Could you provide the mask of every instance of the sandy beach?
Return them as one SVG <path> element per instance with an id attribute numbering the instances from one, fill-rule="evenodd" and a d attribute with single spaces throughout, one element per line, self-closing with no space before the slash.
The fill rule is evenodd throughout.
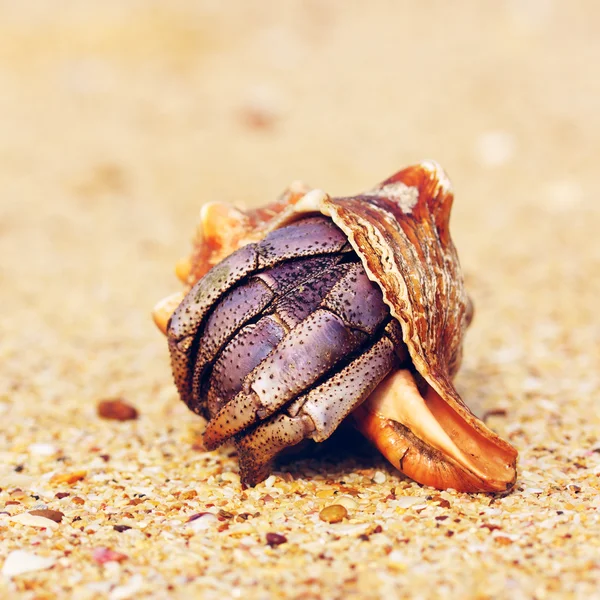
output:
<path id="1" fill-rule="evenodd" d="M 287 1 L 65 2 L 0 2 L 0 419 L 0 597 L 25 599 L 228 598 L 333 598 L 588 599 L 600 596 L 600 219 L 598 161 L 600 154 L 599 4 L 538 0 L 493 2 Z M 208 453 L 202 448 L 203 421 L 180 403 L 171 377 L 167 344 L 149 316 L 154 303 L 180 288 L 173 265 L 189 252 L 201 204 L 215 199 L 249 207 L 272 201 L 293 181 L 300 180 L 338 196 L 365 191 L 404 166 L 432 158 L 447 170 L 455 188 L 452 233 L 476 308 L 456 386 L 472 410 L 519 450 L 519 480 L 510 495 L 466 494 L 423 487 L 400 475 L 369 447 L 328 452 L 280 465 L 266 482 L 243 491 L 232 446 Z M 137 418 L 120 422 L 98 416 L 98 403 L 117 398 L 136 408 Z M 319 519 L 321 509 L 342 502 L 349 515 L 337 524 Z"/>

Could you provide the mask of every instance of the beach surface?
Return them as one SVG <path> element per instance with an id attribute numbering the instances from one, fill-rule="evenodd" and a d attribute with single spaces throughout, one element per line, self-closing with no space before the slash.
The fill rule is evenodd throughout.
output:
<path id="1" fill-rule="evenodd" d="M 221 598 L 361 598 L 560 599 L 598 597 L 600 580 L 600 218 L 598 163 L 600 156 L 599 4 L 553 1 L 420 3 L 315 1 L 255 2 L 84 2 L 29 2 L 0 2 L 0 445 L 0 597 L 32 599 Z M 468 494 L 425 488 L 401 476 L 369 447 L 343 447 L 280 465 L 264 483 L 243 491 L 232 446 L 208 453 L 202 447 L 203 422 L 180 402 L 172 382 L 166 341 L 151 321 L 150 310 L 159 299 L 180 289 L 173 265 L 188 253 L 202 203 L 219 200 L 249 207 L 272 201 L 295 179 L 339 196 L 365 191 L 406 165 L 433 158 L 446 168 L 456 190 L 451 229 L 476 309 L 456 384 L 467 405 L 520 451 L 518 482 L 510 495 Z M 99 417 L 99 403 L 117 399 L 137 409 L 137 418 L 121 421 Z M 342 503 L 348 514 L 337 524 L 319 517 L 325 507 Z"/>

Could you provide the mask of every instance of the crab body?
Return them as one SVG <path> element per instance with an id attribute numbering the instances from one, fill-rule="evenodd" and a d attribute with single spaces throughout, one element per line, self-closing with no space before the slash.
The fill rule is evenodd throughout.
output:
<path id="1" fill-rule="evenodd" d="M 232 437 L 238 449 L 243 482 L 253 485 L 268 475 L 272 459 L 281 451 L 308 438 L 323 442 L 351 412 L 357 426 L 396 467 L 423 484 L 469 491 L 507 490 L 515 481 L 516 452 L 473 415 L 459 397 L 451 381 L 461 361 L 463 335 L 472 313 L 447 225 L 452 197 L 447 177 L 435 163 L 423 163 L 400 172 L 364 195 L 334 199 L 319 191 L 294 188 L 269 207 L 244 213 L 225 205 L 207 205 L 202 212 L 201 232 L 191 260 L 177 270 L 190 287 L 185 296 L 167 300 L 155 309 L 155 320 L 167 334 L 176 386 L 188 406 L 208 419 L 204 445 L 211 450 Z"/>
<path id="2" fill-rule="evenodd" d="M 219 264 L 195 286 L 174 314 L 169 331 L 171 339 L 178 339 L 197 327 L 193 343 L 185 353 L 185 366 L 177 373 L 189 407 L 209 419 L 204 443 L 211 449 L 234 435 L 241 457 L 242 474 L 246 482 L 255 483 L 267 474 L 270 461 L 278 452 L 309 437 L 318 442 L 327 439 L 346 416 L 368 396 L 390 371 L 409 358 L 398 323 L 392 319 L 378 287 L 368 279 L 361 262 L 348 243 L 346 236 L 327 217 L 307 217 L 270 233 L 261 242 L 246 245 Z M 218 290 L 219 300 L 212 302 Z"/>

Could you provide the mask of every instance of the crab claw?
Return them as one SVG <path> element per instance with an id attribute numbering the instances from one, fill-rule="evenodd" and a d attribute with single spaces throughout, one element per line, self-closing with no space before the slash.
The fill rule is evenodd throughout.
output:
<path id="1" fill-rule="evenodd" d="M 155 305 L 152 311 L 152 316 L 156 325 L 162 333 L 166 335 L 168 323 L 172 315 L 185 296 L 185 292 L 177 292 L 165 298 L 164 298 Z"/>
<path id="2" fill-rule="evenodd" d="M 396 468 L 417 482 L 440 489 L 452 488 L 465 492 L 499 492 L 508 490 L 515 484 L 517 451 L 491 431 L 471 413 L 459 414 L 429 385 L 422 396 L 410 370 L 400 369 L 389 375 L 363 404 L 354 411 L 353 415 L 358 428 Z"/>

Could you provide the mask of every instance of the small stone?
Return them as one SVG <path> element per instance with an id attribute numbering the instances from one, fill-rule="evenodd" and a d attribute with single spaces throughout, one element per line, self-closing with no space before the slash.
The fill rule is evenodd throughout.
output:
<path id="1" fill-rule="evenodd" d="M 116 531 L 120 533 L 128 530 L 132 528 L 131 526 L 125 525 L 114 525 L 113 528 Z"/>
<path id="2" fill-rule="evenodd" d="M 385 473 L 381 471 L 377 471 L 373 477 L 373 481 L 378 484 L 382 484 L 386 482 L 387 478 L 386 474 Z"/>
<path id="3" fill-rule="evenodd" d="M 60 493 L 56 493 L 55 496 L 58 499 L 62 499 L 71 495 L 67 492 L 58 492 Z"/>
<path id="4" fill-rule="evenodd" d="M 144 578 L 139 574 L 134 575 L 123 585 L 113 588 L 108 597 L 109 600 L 127 600 L 131 598 L 138 598 L 141 596 L 140 591 L 144 584 Z"/>
<path id="5" fill-rule="evenodd" d="M 187 522 L 194 531 L 198 531 L 211 528 L 211 527 L 219 522 L 219 521 L 216 515 L 210 512 L 203 512 L 190 516 Z"/>
<path id="6" fill-rule="evenodd" d="M 77 505 L 81 505 L 85 504 L 85 500 L 77 496 L 76 496 L 72 498 L 72 502 Z"/>
<path id="7" fill-rule="evenodd" d="M 108 562 L 122 562 L 128 558 L 127 555 L 110 549 L 105 547 L 100 547 L 93 550 L 92 555 L 92 559 L 98 564 L 104 564 Z"/>
<path id="8" fill-rule="evenodd" d="M 181 494 L 180 499 L 185 500 L 189 500 L 194 498 L 197 497 L 197 492 L 194 490 L 188 490 L 190 491 L 186 491 Z"/>
<path id="9" fill-rule="evenodd" d="M 322 509 L 318 517 L 323 521 L 330 523 L 336 523 L 340 522 L 348 516 L 347 509 L 343 506 L 339 504 L 335 504 L 326 507 Z"/>
<path id="10" fill-rule="evenodd" d="M 56 447 L 50 444 L 44 443 L 36 443 L 28 445 L 28 449 L 30 453 L 40 456 L 51 456 L 57 453 L 58 451 Z"/>
<path id="11" fill-rule="evenodd" d="M 50 479 L 50 483 L 55 484 L 61 484 L 65 483 L 70 485 L 79 481 L 83 480 L 86 476 L 87 472 L 82 470 L 74 472 L 61 474 L 56 474 Z"/>
<path id="12" fill-rule="evenodd" d="M 8 554 L 2 568 L 2 576 L 11 577 L 25 573 L 48 569 L 52 567 L 57 561 L 51 557 L 43 557 L 21 550 L 15 550 Z"/>
<path id="13" fill-rule="evenodd" d="M 59 511 L 48 509 L 41 509 L 29 511 L 29 514 L 36 516 L 45 517 L 43 518 L 49 519 L 57 523 L 60 523 L 65 514 Z"/>
<path id="14" fill-rule="evenodd" d="M 509 545 L 513 543 L 511 539 L 505 536 L 498 536 L 493 539 L 497 542 L 497 543 L 504 546 Z"/>
<path id="15" fill-rule="evenodd" d="M 585 200 L 585 194 L 583 186 L 577 180 L 551 180 L 545 184 L 542 194 L 543 207 L 555 213 L 564 213 L 570 210 L 574 210 Z"/>
<path id="16" fill-rule="evenodd" d="M 276 477 L 274 475 L 270 475 L 264 482 L 264 484 L 267 489 L 271 489 L 276 481 Z"/>
<path id="17" fill-rule="evenodd" d="M 266 540 L 267 544 L 271 547 L 277 546 L 283 544 L 287 542 L 287 538 L 280 534 L 270 532 L 266 534 Z"/>
<path id="18" fill-rule="evenodd" d="M 136 408 L 122 399 L 120 398 L 102 400 L 98 403 L 97 410 L 98 416 L 105 419 L 123 421 L 138 419 L 138 412 Z"/>
<path id="19" fill-rule="evenodd" d="M 221 476 L 222 479 L 231 483 L 239 484 L 240 482 L 240 477 L 237 473 L 229 472 L 223 472 Z"/>
<path id="20" fill-rule="evenodd" d="M 403 571 L 406 570 L 406 558 L 404 554 L 398 550 L 393 550 L 388 557 L 390 564 L 393 568 L 399 571 Z"/>
<path id="21" fill-rule="evenodd" d="M 317 498 L 321 498 L 321 499 L 325 498 L 329 498 L 333 496 L 334 494 L 334 490 L 332 489 L 323 489 L 325 490 L 321 490 L 317 491 L 316 496 Z"/>
<path id="22" fill-rule="evenodd" d="M 395 505 L 401 508 L 406 508 L 410 507 L 414 505 L 420 504 L 423 502 L 423 498 L 419 497 L 409 496 L 403 496 L 401 497 L 397 497 L 395 501 Z"/>
<path id="23" fill-rule="evenodd" d="M 357 509 L 359 505 L 354 499 L 348 496 L 340 496 L 336 498 L 336 503 L 344 507 L 349 511 Z"/>
<path id="24" fill-rule="evenodd" d="M 20 524 L 30 526 L 51 529 L 56 529 L 58 526 L 57 522 L 45 517 L 24 512 L 11 517 L 10 521 L 16 522 Z"/>

